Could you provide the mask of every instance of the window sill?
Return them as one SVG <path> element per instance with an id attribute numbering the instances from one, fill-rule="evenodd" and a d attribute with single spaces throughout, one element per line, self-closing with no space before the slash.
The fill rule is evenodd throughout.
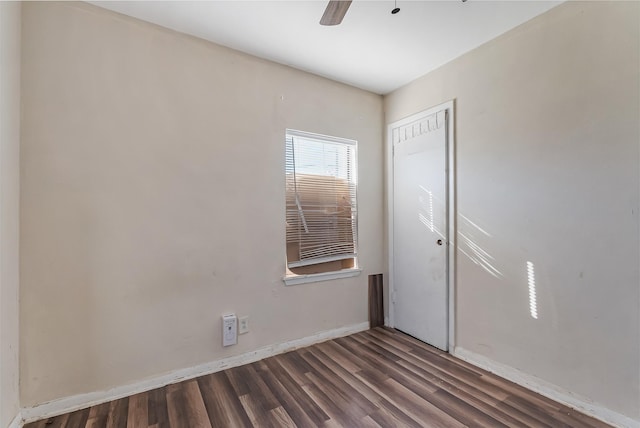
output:
<path id="1" fill-rule="evenodd" d="M 359 268 L 352 268 L 350 269 L 345 269 L 338 271 L 313 274 L 299 275 L 290 275 L 283 278 L 285 285 L 293 285 L 324 281 L 358 276 L 363 270 Z"/>

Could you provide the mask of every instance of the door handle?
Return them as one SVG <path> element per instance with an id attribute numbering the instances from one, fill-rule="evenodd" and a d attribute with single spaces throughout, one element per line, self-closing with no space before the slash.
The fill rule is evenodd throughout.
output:
<path id="1" fill-rule="evenodd" d="M 437 242 L 437 243 L 439 246 L 443 245 L 443 241 L 442 239 L 438 239 Z"/>

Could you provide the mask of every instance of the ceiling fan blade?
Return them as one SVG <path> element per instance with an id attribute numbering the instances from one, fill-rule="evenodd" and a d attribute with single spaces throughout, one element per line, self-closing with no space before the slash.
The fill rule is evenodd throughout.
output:
<path id="1" fill-rule="evenodd" d="M 319 23 L 326 26 L 337 25 L 341 23 L 344 17 L 352 2 L 352 0 L 330 0 Z"/>

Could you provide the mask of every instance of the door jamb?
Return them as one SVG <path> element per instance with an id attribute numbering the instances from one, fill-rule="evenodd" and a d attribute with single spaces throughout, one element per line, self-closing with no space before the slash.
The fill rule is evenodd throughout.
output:
<path id="1" fill-rule="evenodd" d="M 448 337 L 447 352 L 453 353 L 455 346 L 455 332 L 456 260 L 456 218 L 455 151 L 455 103 L 453 99 L 387 125 L 387 131 L 385 148 L 386 154 L 387 224 L 388 285 L 389 318 L 384 323 L 390 327 L 394 327 L 394 314 L 395 288 L 393 282 L 393 201 L 393 179 L 394 175 L 393 166 L 393 141 L 392 134 L 394 129 L 441 111 L 445 110 L 447 115 L 446 146 L 446 153 L 447 157 L 446 168 L 447 205 L 448 213 L 447 217 L 448 247 L 447 274 L 448 294 L 447 298 L 448 312 L 447 323 Z"/>

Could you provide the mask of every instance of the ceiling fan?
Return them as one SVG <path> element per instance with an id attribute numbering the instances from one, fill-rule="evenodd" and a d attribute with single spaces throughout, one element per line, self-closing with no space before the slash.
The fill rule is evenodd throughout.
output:
<path id="1" fill-rule="evenodd" d="M 341 23 L 344 17 L 352 2 L 352 0 L 330 0 L 320 21 L 320 25 L 330 26 L 337 25 Z"/>
<path id="2" fill-rule="evenodd" d="M 342 21 L 352 2 L 352 0 L 330 0 L 319 23 L 325 26 L 332 26 L 340 24 Z M 401 9 L 397 7 L 396 0 L 394 0 L 394 9 L 390 12 L 393 14 L 397 14 Z M 464 2 L 467 0 L 461 0 Z"/>

